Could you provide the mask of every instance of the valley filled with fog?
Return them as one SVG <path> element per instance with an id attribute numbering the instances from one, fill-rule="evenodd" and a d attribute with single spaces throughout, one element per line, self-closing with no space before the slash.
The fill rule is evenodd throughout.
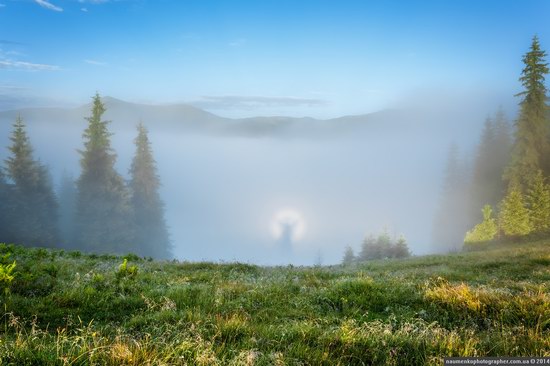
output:
<path id="1" fill-rule="evenodd" d="M 472 136 L 479 136 L 485 112 L 478 109 L 393 109 L 376 113 L 325 120 L 308 118 L 272 117 L 233 119 L 220 117 L 189 105 L 149 105 L 129 103 L 107 96 L 105 119 L 110 120 L 113 147 L 118 155 L 116 168 L 125 178 L 130 165 L 137 123 L 141 121 L 147 126 L 162 185 L 160 192 L 163 200 L 175 258 L 183 260 L 243 261 L 264 264 L 338 264 L 346 245 L 358 249 L 366 236 L 387 229 L 391 236 L 405 235 L 413 254 L 443 252 L 453 248 L 432 245 L 434 216 L 439 199 L 449 144 L 460 143 L 466 160 L 477 142 Z M 6 147 L 11 126 L 18 114 L 25 120 L 36 157 L 49 167 L 54 184 L 58 185 L 63 174 L 77 178 L 80 171 L 77 150 L 82 148 L 82 137 L 90 105 L 75 108 L 42 108 L 0 112 L 0 128 Z M 284 211 L 299 218 L 300 234 L 293 233 L 295 222 L 285 223 Z M 3 160 L 8 153 L 5 148 L 0 155 Z M 290 235 L 282 235 L 281 230 L 290 230 Z"/>

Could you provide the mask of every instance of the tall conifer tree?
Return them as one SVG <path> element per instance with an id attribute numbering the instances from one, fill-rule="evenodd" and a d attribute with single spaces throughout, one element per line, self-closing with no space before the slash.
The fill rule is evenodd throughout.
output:
<path id="1" fill-rule="evenodd" d="M 84 142 L 84 150 L 80 151 L 81 174 L 77 182 L 76 222 L 75 241 L 82 249 L 98 252 L 127 253 L 136 249 L 133 245 L 133 228 L 131 224 L 131 210 L 128 190 L 123 179 L 115 170 L 116 155 L 111 147 L 110 138 L 111 134 L 108 130 L 108 122 L 102 119 L 105 109 L 100 97 L 97 93 L 93 98 L 91 116 L 87 118 L 88 126 L 83 134 Z"/>
<path id="2" fill-rule="evenodd" d="M 546 103 L 546 95 L 545 76 L 549 71 L 548 65 L 545 61 L 546 52 L 540 49 L 539 39 L 535 36 L 532 41 L 531 48 L 523 57 L 524 68 L 520 80 L 524 88 L 522 92 L 516 95 L 522 97 L 519 115 L 515 125 L 515 140 L 511 164 L 507 172 L 507 178 L 511 181 L 516 181 L 520 183 L 522 189 L 526 188 L 540 168 L 546 176 L 550 176 L 550 123 L 548 119 L 548 107 Z"/>
<path id="3" fill-rule="evenodd" d="M 13 223 L 12 221 L 14 209 L 13 200 L 13 196 L 11 193 L 12 186 L 7 183 L 4 173 L 0 167 L 0 242 L 13 242 L 15 238 L 13 231 Z"/>
<path id="4" fill-rule="evenodd" d="M 56 246 L 58 239 L 57 227 L 58 211 L 57 201 L 52 186 L 50 177 L 46 167 L 33 159 L 33 150 L 22 119 L 19 115 L 14 125 L 9 149 L 11 154 L 6 161 L 6 171 L 8 176 L 14 184 L 12 192 L 13 215 L 12 220 L 12 229 L 14 233 L 14 241 L 29 246 Z"/>
<path id="5" fill-rule="evenodd" d="M 482 219 L 480 207 L 488 204 L 495 207 L 502 199 L 505 193 L 506 187 L 502 178 L 506 167 L 510 160 L 511 142 L 509 127 L 507 120 L 502 109 L 499 109 L 494 118 L 487 118 L 483 129 L 474 164 L 474 169 L 472 178 L 471 191 L 470 216 L 477 222 Z"/>
<path id="6" fill-rule="evenodd" d="M 164 206 L 159 194 L 160 181 L 157 172 L 156 166 L 146 128 L 142 124 L 138 124 L 138 134 L 135 140 L 136 152 L 130 170 L 131 181 L 130 179 L 131 200 L 134 216 L 134 221 L 136 229 L 136 235 L 135 242 L 137 246 L 137 250 L 141 255 L 159 258 L 169 258 L 171 255 L 171 246 L 167 229 L 164 217 Z"/>
<path id="7" fill-rule="evenodd" d="M 471 210 L 474 215 L 475 220 L 478 221 L 479 217 L 478 211 L 480 206 L 487 204 L 493 205 L 497 203 L 492 201 L 495 181 L 500 181 L 500 175 L 495 178 L 492 169 L 492 151 L 495 140 L 495 124 L 489 116 L 485 121 L 477 151 L 475 158 L 471 190 Z"/>
<path id="8" fill-rule="evenodd" d="M 466 164 L 460 160 L 458 145 L 451 144 L 448 153 L 440 202 L 435 216 L 432 236 L 432 240 L 435 250 L 442 252 L 453 250 L 458 250 L 462 245 L 464 233 L 472 224 L 472 219 L 469 210 L 469 203 L 467 199 L 469 190 L 469 184 L 470 180 L 467 173 Z"/>

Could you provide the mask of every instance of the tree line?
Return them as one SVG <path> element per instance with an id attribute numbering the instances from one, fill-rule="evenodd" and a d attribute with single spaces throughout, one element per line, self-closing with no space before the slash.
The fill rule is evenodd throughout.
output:
<path id="1" fill-rule="evenodd" d="M 392 238 L 386 229 L 376 237 L 372 234 L 366 237 L 363 241 L 359 252 L 355 255 L 353 248 L 349 246 L 346 247 L 342 260 L 342 264 L 347 265 L 357 262 L 363 262 L 376 259 L 397 258 L 405 258 L 410 256 L 411 254 L 404 236 L 402 235 L 397 238 Z"/>
<path id="2" fill-rule="evenodd" d="M 448 248 L 458 248 L 464 242 L 467 246 L 496 239 L 515 239 L 529 235 L 545 236 L 550 235 L 550 111 L 548 105 L 548 91 L 545 85 L 545 78 L 549 71 L 545 50 L 541 49 L 538 38 L 534 36 L 529 50 L 523 57 L 524 68 L 519 79 L 524 89 L 515 96 L 520 98 L 518 115 L 512 125 L 508 122 L 502 109 L 486 120 L 474 160 L 473 165 L 461 160 L 457 145 L 452 145 L 449 152 L 440 203 L 434 222 L 434 244 Z"/>
<path id="3" fill-rule="evenodd" d="M 117 156 L 111 145 L 108 122 L 102 119 L 106 110 L 98 93 L 93 98 L 90 116 L 86 118 L 88 124 L 83 134 L 83 149 L 79 150 L 81 175 L 75 180 L 67 174 L 63 176 L 58 192 L 54 190 L 51 177 L 47 167 L 34 157 L 33 149 L 21 115 L 16 118 L 10 140 L 9 155 L 0 171 L 0 242 L 18 243 L 27 246 L 37 246 L 56 247 L 100 253 L 132 253 L 157 258 L 171 258 L 171 244 L 164 216 L 164 206 L 159 194 L 160 182 L 147 130 L 141 123 L 137 126 L 137 136 L 134 141 L 135 153 L 129 171 L 130 180 L 126 181 L 114 168 Z"/>

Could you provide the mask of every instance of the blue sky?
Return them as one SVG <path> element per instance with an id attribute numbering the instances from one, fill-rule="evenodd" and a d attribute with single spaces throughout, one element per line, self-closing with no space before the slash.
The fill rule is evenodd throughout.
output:
<path id="1" fill-rule="evenodd" d="M 86 102 L 95 91 L 125 100 L 154 103 L 189 102 L 226 116 L 285 115 L 327 117 L 370 112 L 394 106 L 409 98 L 449 92 L 464 96 L 491 95 L 508 99 L 519 90 L 518 78 L 522 67 L 521 57 L 528 48 L 532 35 L 538 34 L 544 49 L 550 49 L 550 1 L 310 1 L 108 0 L 0 0 L 0 108 L 42 105 L 76 105 Z"/>

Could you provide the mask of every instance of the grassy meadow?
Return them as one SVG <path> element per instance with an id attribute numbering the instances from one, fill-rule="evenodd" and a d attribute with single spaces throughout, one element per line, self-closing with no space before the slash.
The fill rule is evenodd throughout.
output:
<path id="1" fill-rule="evenodd" d="M 382 260 L 348 266 L 304 267 L 263 267 L 239 263 L 220 264 L 152 261 L 131 255 L 124 257 L 90 255 L 56 250 L 36 249 L 0 244 L 2 307 L 5 314 L 0 324 L 0 365 L 412 365 L 440 365 L 443 356 L 550 356 L 550 239 L 530 242 L 498 244 L 476 251 L 393 260 Z"/>

